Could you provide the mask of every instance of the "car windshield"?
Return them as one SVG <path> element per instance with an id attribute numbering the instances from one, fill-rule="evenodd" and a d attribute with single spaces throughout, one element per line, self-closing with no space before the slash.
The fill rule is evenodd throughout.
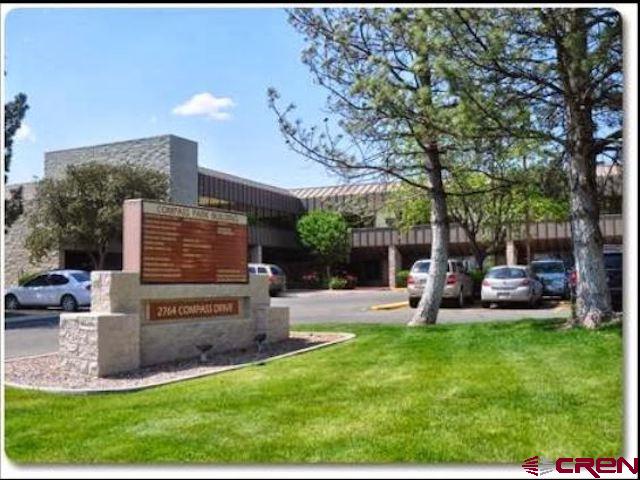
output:
<path id="1" fill-rule="evenodd" d="M 539 263 L 532 263 L 531 267 L 535 274 L 539 274 L 562 273 L 565 271 L 564 266 L 562 262 L 541 262 Z"/>
<path id="2" fill-rule="evenodd" d="M 88 273 L 89 272 L 75 272 L 77 273 L 72 273 L 71 275 L 75 280 L 79 282 L 83 282 L 90 281 L 90 277 Z"/>
<path id="3" fill-rule="evenodd" d="M 422 261 L 418 262 L 413 266 L 412 271 L 416 273 L 428 273 L 430 268 L 430 261 Z"/>
<path id="4" fill-rule="evenodd" d="M 503 268 L 499 268 L 493 269 L 487 274 L 487 278 L 503 279 L 526 278 L 526 270 L 519 268 L 512 268 L 507 267 Z"/>
<path id="5" fill-rule="evenodd" d="M 275 266 L 271 266 L 270 268 L 272 275 L 283 275 L 283 272 L 279 267 Z"/>

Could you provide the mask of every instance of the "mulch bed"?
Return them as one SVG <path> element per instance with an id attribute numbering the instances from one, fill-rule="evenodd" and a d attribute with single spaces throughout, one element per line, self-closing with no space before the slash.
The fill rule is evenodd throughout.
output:
<path id="1" fill-rule="evenodd" d="M 5 363 L 5 382 L 14 386 L 41 389 L 79 391 L 106 391 L 136 389 L 159 385 L 176 381 L 230 370 L 256 362 L 265 361 L 274 357 L 351 338 L 341 333 L 321 333 L 291 332 L 289 339 L 265 346 L 260 353 L 256 347 L 210 355 L 205 363 L 197 358 L 164 363 L 119 374 L 100 378 L 70 373 L 61 367 L 59 358 L 57 353 L 39 356 L 7 359 Z"/>

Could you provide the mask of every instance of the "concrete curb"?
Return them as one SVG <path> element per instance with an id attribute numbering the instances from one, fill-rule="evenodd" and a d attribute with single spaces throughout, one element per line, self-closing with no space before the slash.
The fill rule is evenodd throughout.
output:
<path id="1" fill-rule="evenodd" d="M 40 387 L 9 382 L 5 382 L 5 386 L 23 390 L 30 390 L 58 394 L 81 395 L 88 395 L 106 393 L 131 393 L 147 389 L 175 383 L 219 374 L 252 366 L 263 365 L 272 361 L 297 355 L 351 340 L 357 336 L 353 333 L 337 332 L 313 332 L 295 331 L 300 333 L 341 335 L 342 337 L 332 341 L 279 355 L 261 360 L 235 365 L 211 372 L 204 372 L 145 385 L 140 386 L 100 389 L 77 389 L 46 387 Z M 14 361 L 22 359 L 43 356 L 52 354 L 43 354 L 30 357 L 14 357 L 6 361 Z"/>
<path id="2" fill-rule="evenodd" d="M 408 306 L 409 305 L 408 301 L 401 301 L 403 302 L 399 302 L 384 304 L 374 305 L 370 307 L 369 306 L 369 310 L 379 311 L 380 310 L 391 310 L 403 308 Z"/>

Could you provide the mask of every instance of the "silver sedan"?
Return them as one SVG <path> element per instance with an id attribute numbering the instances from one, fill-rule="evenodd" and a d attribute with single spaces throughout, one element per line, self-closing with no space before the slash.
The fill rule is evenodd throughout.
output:
<path id="1" fill-rule="evenodd" d="M 481 295 L 482 305 L 487 308 L 492 304 L 509 303 L 516 302 L 521 303 L 525 303 L 531 307 L 537 306 L 541 302 L 543 288 L 542 284 L 527 266 L 496 266 L 489 270 L 482 283 Z"/>

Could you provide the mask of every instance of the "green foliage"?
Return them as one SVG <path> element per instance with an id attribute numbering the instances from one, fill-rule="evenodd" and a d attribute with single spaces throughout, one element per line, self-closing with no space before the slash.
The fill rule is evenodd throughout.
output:
<path id="1" fill-rule="evenodd" d="M 308 248 L 329 268 L 340 262 L 346 260 L 349 249 L 349 229 L 347 223 L 340 213 L 329 211 L 317 210 L 306 214 L 299 219 L 297 223 L 297 231 L 300 239 L 303 245 Z"/>
<path id="2" fill-rule="evenodd" d="M 535 453 L 552 459 L 569 454 L 575 457 L 616 457 L 623 448 L 623 346 L 620 326 L 593 331 L 581 329 L 560 330 L 563 321 L 531 321 L 436 325 L 428 329 L 408 329 L 399 325 L 332 324 L 303 326 L 305 330 L 351 332 L 357 335 L 352 341 L 296 356 L 217 375 L 131 393 L 83 395 L 62 395 L 6 387 L 5 395 L 4 451 L 10 460 L 19 464 L 186 464 L 376 463 L 518 463 Z"/>
<path id="3" fill-rule="evenodd" d="M 22 196 L 23 190 L 23 186 L 9 189 L 5 199 L 5 233 L 15 222 L 22 214 L 24 209 Z"/>
<path id="4" fill-rule="evenodd" d="M 5 180 L 6 182 L 6 173 L 8 173 L 10 169 L 10 164 L 12 157 L 13 138 L 20 127 L 25 114 L 29 107 L 27 103 L 27 97 L 24 93 L 20 93 L 14 97 L 14 100 L 4 105 L 4 112 L 5 116 L 4 125 L 4 160 Z"/>
<path id="5" fill-rule="evenodd" d="M 29 233 L 26 239 L 26 245 L 33 261 L 39 260 L 62 242 L 84 250 L 90 255 L 96 269 L 102 268 L 107 249 L 111 242 L 118 239 L 122 233 L 122 208 L 124 200 L 134 198 L 166 200 L 168 190 L 168 179 L 166 175 L 157 171 L 129 164 L 119 165 L 90 163 L 81 165 L 68 167 L 65 176 L 59 179 L 45 179 L 39 185 L 33 213 L 29 221 Z"/>
<path id="6" fill-rule="evenodd" d="M 4 125 L 4 158 L 5 184 L 8 180 L 8 174 L 12 157 L 13 138 L 20 127 L 25 114 L 29 107 L 27 103 L 27 97 L 23 92 L 14 97 L 14 100 L 4 105 L 4 112 L 5 116 Z M 5 231 L 12 226 L 12 225 L 23 212 L 22 197 L 22 187 L 11 190 L 8 196 L 5 200 Z"/>
<path id="7" fill-rule="evenodd" d="M 475 284 L 481 283 L 486 273 L 486 270 L 474 269 L 468 271 L 468 274 L 474 283 Z"/>
<path id="8" fill-rule="evenodd" d="M 397 272 L 396 273 L 395 278 L 396 286 L 399 287 L 403 287 L 403 288 L 407 286 L 407 280 L 410 274 L 410 270 L 401 270 Z"/>
<path id="9" fill-rule="evenodd" d="M 393 216 L 395 227 L 401 231 L 407 231 L 412 227 L 418 225 L 430 224 L 430 198 L 424 190 L 405 184 L 398 184 L 395 188 L 391 189 L 386 198 L 385 205 L 385 210 Z"/>
<path id="10" fill-rule="evenodd" d="M 42 273 L 43 272 L 25 272 L 20 275 L 18 279 L 18 285 L 22 286 L 23 285 L 29 281 Z"/>
<path id="11" fill-rule="evenodd" d="M 531 222 L 546 221 L 566 221 L 569 217 L 568 189 L 562 173 L 540 161 L 525 169 L 520 159 L 511 157 L 527 150 L 513 147 L 499 153 L 495 147 L 491 152 L 494 162 L 493 172 L 473 171 L 472 167 L 481 165 L 481 160 L 470 159 L 463 153 L 450 152 L 449 165 L 452 174 L 445 180 L 449 216 L 452 223 L 459 225 L 466 233 L 477 261 L 482 263 L 487 256 L 502 250 L 510 229 L 515 232 L 527 219 Z M 399 185 L 388 194 L 385 208 L 395 216 L 397 226 L 402 232 L 421 224 L 428 224 L 430 219 L 430 200 L 423 190 L 409 185 Z M 497 182 L 492 179 L 497 175 L 502 179 Z"/>
<path id="12" fill-rule="evenodd" d="M 347 279 L 346 278 L 338 277 L 334 277 L 336 276 L 330 278 L 328 285 L 330 290 L 336 290 L 347 289 L 348 283 Z"/>
<path id="13" fill-rule="evenodd" d="M 372 227 L 375 222 L 375 210 L 370 197 L 366 195 L 350 195 L 352 196 L 330 197 L 321 202 L 321 210 L 327 210 L 334 211 L 342 215 L 349 228 L 361 228 Z"/>

